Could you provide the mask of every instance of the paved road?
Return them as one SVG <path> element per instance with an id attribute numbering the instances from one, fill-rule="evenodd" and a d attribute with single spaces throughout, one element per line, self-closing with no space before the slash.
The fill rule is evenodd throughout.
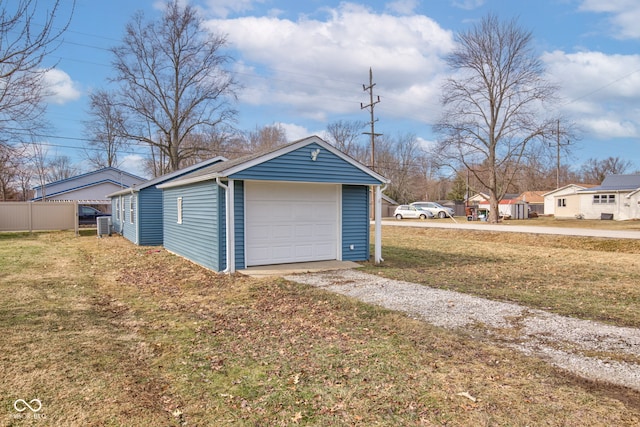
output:
<path id="1" fill-rule="evenodd" d="M 612 230 L 577 228 L 551 227 L 516 225 L 511 223 L 491 224 L 480 222 L 466 222 L 463 218 L 456 223 L 452 221 L 448 222 L 443 220 L 425 221 L 399 220 L 383 220 L 381 225 L 392 226 L 459 229 L 477 230 L 507 232 L 560 235 L 610 238 L 640 239 L 640 231 L 626 230 Z"/>

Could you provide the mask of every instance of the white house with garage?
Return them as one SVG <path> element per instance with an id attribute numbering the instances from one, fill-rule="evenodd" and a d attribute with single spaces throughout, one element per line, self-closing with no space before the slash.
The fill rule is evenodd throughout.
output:
<path id="1" fill-rule="evenodd" d="M 252 266 L 330 260 L 364 261 L 370 259 L 370 228 L 369 207 L 372 187 L 375 195 L 374 262 L 381 262 L 381 209 L 382 191 L 389 181 L 315 135 L 271 150 L 233 160 L 223 161 L 158 185 L 163 192 L 164 248 L 215 271 L 232 272 Z"/>
<path id="2" fill-rule="evenodd" d="M 543 194 L 544 202 L 544 211 L 545 215 L 551 215 L 563 217 L 574 216 L 578 213 L 577 198 L 575 200 L 569 196 L 575 195 L 580 191 L 593 186 L 574 184 L 569 184 L 559 188 Z"/>
<path id="3" fill-rule="evenodd" d="M 560 218 L 605 219 L 621 220 L 640 219 L 640 175 L 611 175 L 606 177 L 601 185 L 580 189 L 564 194 L 557 192 L 553 195 L 555 213 L 555 217 Z"/>

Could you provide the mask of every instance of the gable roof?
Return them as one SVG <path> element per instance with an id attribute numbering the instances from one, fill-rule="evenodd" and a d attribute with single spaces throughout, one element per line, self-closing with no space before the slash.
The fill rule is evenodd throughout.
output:
<path id="1" fill-rule="evenodd" d="M 147 179 L 135 175 L 117 168 L 111 167 L 106 167 L 100 169 L 77 175 L 64 179 L 47 183 L 45 184 L 45 188 L 49 186 L 58 185 L 67 182 L 69 182 L 83 178 L 93 175 L 102 174 L 102 173 L 112 171 L 118 174 L 126 175 L 135 180 L 144 181 Z M 38 190 L 42 187 L 41 185 L 33 187 L 33 190 Z M 118 184 L 117 182 L 113 181 L 114 183 Z"/>
<path id="2" fill-rule="evenodd" d="M 579 191 L 582 192 L 593 192 L 616 191 L 632 191 L 640 188 L 640 174 L 635 174 L 631 175 L 610 175 L 605 178 L 600 186 L 599 186 Z"/>
<path id="3" fill-rule="evenodd" d="M 353 166 L 359 169 L 376 180 L 382 183 L 386 183 L 390 182 L 388 179 L 378 174 L 357 161 L 316 136 L 312 136 L 261 152 L 241 157 L 236 159 L 218 163 L 157 186 L 160 188 L 168 188 L 220 178 L 225 178 L 266 162 L 273 159 L 294 151 L 309 144 L 314 143 L 319 145 L 324 149 L 332 153 Z"/>
<path id="4" fill-rule="evenodd" d="M 523 201 L 529 203 L 543 203 L 544 201 L 543 192 L 541 191 L 527 191 L 525 192 L 524 192 L 516 198 L 516 200 L 521 201 Z"/>
<path id="5" fill-rule="evenodd" d="M 576 191 L 579 191 L 593 187 L 594 187 L 594 185 L 588 184 L 575 184 L 571 183 L 573 184 L 568 184 L 564 186 L 550 191 L 543 194 L 541 195 L 544 197 L 567 189 L 572 188 L 576 189 Z"/>
<path id="6" fill-rule="evenodd" d="M 131 193 L 132 191 L 137 192 L 143 189 L 154 186 L 197 170 L 208 166 L 227 161 L 226 157 L 217 156 L 185 168 L 166 174 L 144 182 L 142 184 L 133 186 L 107 195 L 107 197 L 112 197 Z"/>

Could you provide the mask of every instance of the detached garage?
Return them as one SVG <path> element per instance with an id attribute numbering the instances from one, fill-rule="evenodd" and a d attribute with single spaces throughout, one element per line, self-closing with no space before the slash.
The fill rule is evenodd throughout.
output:
<path id="1" fill-rule="evenodd" d="M 317 137 L 313 136 L 263 153 L 215 164 L 158 186 L 163 192 L 164 246 L 169 250 L 215 271 L 231 272 L 251 266 L 332 260 L 360 261 L 369 259 L 370 222 L 369 211 L 371 188 L 376 190 L 375 262 L 381 261 L 380 237 L 381 229 L 381 188 L 389 181 Z"/>

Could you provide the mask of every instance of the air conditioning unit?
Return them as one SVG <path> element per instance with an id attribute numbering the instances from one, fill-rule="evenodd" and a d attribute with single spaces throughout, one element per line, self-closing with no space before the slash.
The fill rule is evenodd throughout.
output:
<path id="1" fill-rule="evenodd" d="M 97 233 L 98 237 L 102 237 L 104 235 L 111 235 L 111 218 L 107 216 L 103 216 L 101 217 L 97 217 Z"/>

